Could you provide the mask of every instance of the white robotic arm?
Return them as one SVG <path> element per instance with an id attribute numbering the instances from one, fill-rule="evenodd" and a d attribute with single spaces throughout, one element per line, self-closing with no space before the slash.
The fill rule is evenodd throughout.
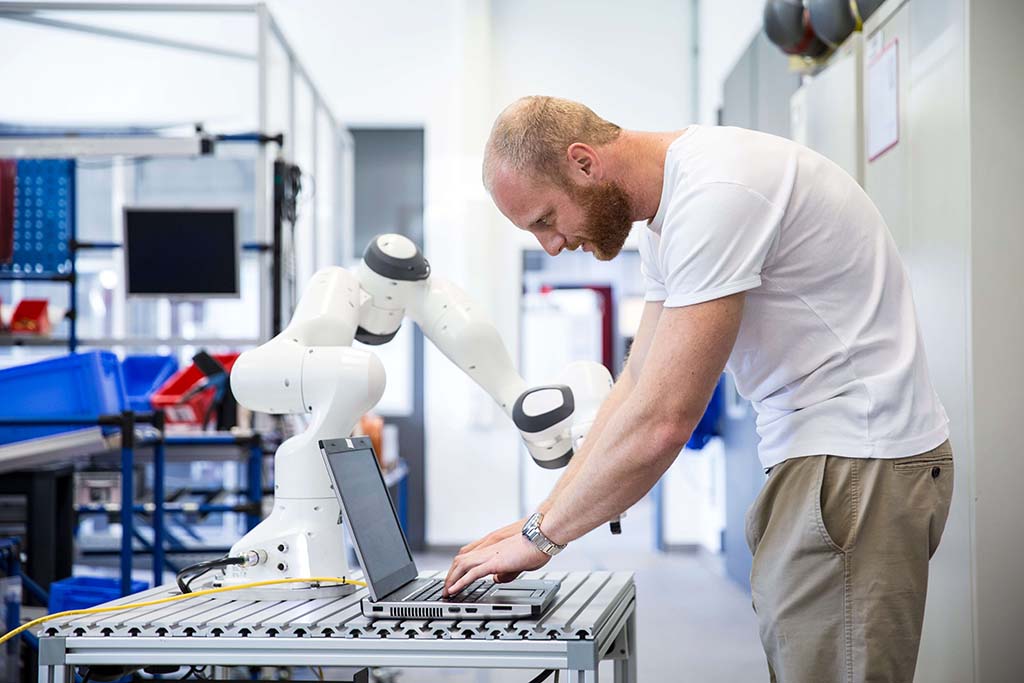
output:
<path id="1" fill-rule="evenodd" d="M 238 582 L 278 578 L 346 575 L 348 567 L 343 544 L 338 541 L 339 507 L 325 471 L 319 441 L 349 435 L 360 417 L 378 403 L 385 386 L 385 370 L 374 353 L 350 347 L 353 339 L 369 344 L 382 344 L 392 339 L 407 315 L 447 357 L 489 393 L 520 430 L 532 458 L 544 468 L 564 467 L 578 446 L 613 382 L 606 368 L 595 362 L 578 362 L 567 367 L 560 384 L 530 388 L 515 370 L 497 330 L 458 287 L 446 280 L 430 276 L 430 267 L 414 243 L 399 234 L 375 237 L 356 273 L 332 266 L 314 274 L 287 328 L 269 342 L 240 356 L 232 369 L 231 385 L 238 403 L 255 411 L 276 414 L 310 414 L 309 428 L 281 444 L 275 456 L 275 499 L 273 513 L 238 542 L 230 554 L 249 557 L 249 564 L 230 567 L 228 580 Z"/>
<path id="2" fill-rule="evenodd" d="M 612 378 L 605 367 L 595 362 L 579 362 L 568 366 L 556 385 L 529 387 L 513 366 L 511 359 L 495 327 L 460 288 L 446 279 L 431 275 L 429 265 L 413 242 L 404 236 L 391 234 L 378 236 L 368 247 L 358 271 L 359 282 L 367 296 L 363 302 L 357 339 L 370 344 L 386 342 L 394 337 L 405 315 L 415 321 L 429 340 L 456 365 L 488 393 L 517 426 L 534 461 L 544 468 L 560 468 L 567 464 L 573 453 L 573 429 L 581 438 L 611 386 Z"/>

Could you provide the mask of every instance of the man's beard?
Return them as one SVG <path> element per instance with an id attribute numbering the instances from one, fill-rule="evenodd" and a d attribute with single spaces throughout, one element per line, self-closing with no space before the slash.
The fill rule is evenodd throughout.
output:
<path id="1" fill-rule="evenodd" d="M 581 239 L 590 245 L 596 258 L 603 261 L 612 260 L 621 250 L 632 227 L 632 217 L 629 197 L 619 185 L 609 180 L 592 187 L 573 186 L 570 190 L 570 196 L 581 207 L 584 217 Z"/>

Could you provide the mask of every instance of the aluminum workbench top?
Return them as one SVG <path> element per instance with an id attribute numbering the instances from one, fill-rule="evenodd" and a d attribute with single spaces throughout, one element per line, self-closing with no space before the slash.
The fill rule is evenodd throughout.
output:
<path id="1" fill-rule="evenodd" d="M 292 600 L 247 600 L 244 591 L 184 600 L 159 606 L 61 619 L 42 625 L 35 630 L 40 640 L 40 683 L 70 683 L 74 667 L 91 664 L 147 666 L 157 664 L 241 666 L 355 666 L 560 669 L 569 671 L 569 681 L 598 681 L 598 663 L 603 659 L 614 659 L 614 681 L 636 682 L 635 586 L 632 572 L 589 572 L 528 572 L 523 578 L 561 579 L 562 584 L 551 606 L 536 620 L 413 620 L 369 619 L 361 615 L 359 601 L 368 594 L 363 587 L 345 597 Z M 139 602 L 177 594 L 176 586 L 166 585 L 107 604 Z M 434 571 L 421 577 L 438 576 Z"/>

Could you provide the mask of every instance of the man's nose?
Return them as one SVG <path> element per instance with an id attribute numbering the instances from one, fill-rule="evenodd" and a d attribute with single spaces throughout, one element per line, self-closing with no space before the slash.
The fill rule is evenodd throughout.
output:
<path id="1" fill-rule="evenodd" d="M 566 241 L 564 237 L 559 234 L 552 231 L 551 233 L 538 236 L 538 240 L 546 252 L 552 256 L 556 256 L 564 248 Z"/>

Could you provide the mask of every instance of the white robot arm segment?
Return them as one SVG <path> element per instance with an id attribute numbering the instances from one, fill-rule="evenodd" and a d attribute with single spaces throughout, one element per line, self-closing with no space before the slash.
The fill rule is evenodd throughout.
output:
<path id="1" fill-rule="evenodd" d="M 361 286 L 367 295 L 361 310 L 360 326 L 355 338 L 368 343 L 383 343 L 395 336 L 404 314 L 412 318 L 436 347 L 489 394 L 518 427 L 532 457 L 543 468 L 558 468 L 567 464 L 573 453 L 574 389 L 599 392 L 598 405 L 611 388 L 611 376 L 600 364 L 590 363 L 576 368 L 577 387 L 558 385 L 530 388 L 514 368 L 509 354 L 495 327 L 460 288 L 446 279 L 430 275 L 430 267 L 414 243 L 402 235 L 379 235 L 368 247 L 358 272 Z"/>

